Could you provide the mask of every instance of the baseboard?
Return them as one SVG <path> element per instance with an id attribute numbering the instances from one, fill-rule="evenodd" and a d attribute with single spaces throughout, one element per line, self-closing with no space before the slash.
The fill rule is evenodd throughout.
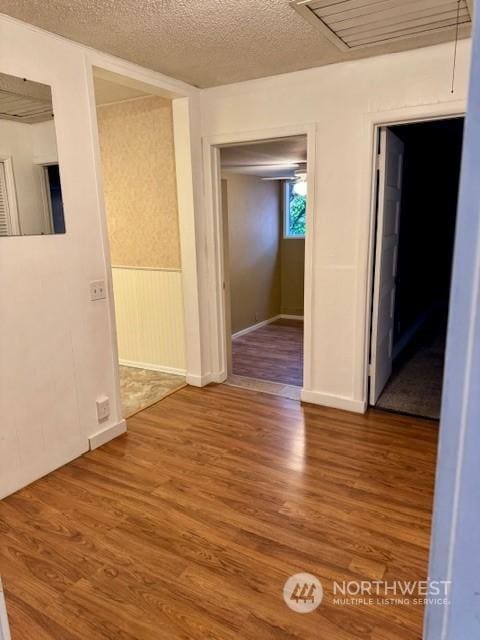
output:
<path id="1" fill-rule="evenodd" d="M 215 374 L 211 373 L 200 375 L 186 373 L 186 380 L 187 384 L 197 387 L 203 387 L 211 383 L 221 383 L 225 381 L 227 377 L 227 373 L 224 371 Z"/>
<path id="2" fill-rule="evenodd" d="M 348 411 L 358 413 L 365 413 L 367 406 L 365 401 L 357 401 L 346 397 L 321 393 L 322 392 L 312 391 L 302 389 L 301 394 L 301 401 L 304 402 Z"/>
<path id="3" fill-rule="evenodd" d="M 126 422 L 123 418 L 119 423 L 109 426 L 100 431 L 93 435 L 88 438 L 90 450 L 96 449 L 109 441 L 126 432 L 127 428 L 126 426 Z"/>
<path id="4" fill-rule="evenodd" d="M 280 318 L 283 319 L 297 320 L 302 321 L 304 320 L 304 316 L 302 315 L 281 314 L 280 314 Z"/>
<path id="5" fill-rule="evenodd" d="M 186 376 L 186 370 L 184 369 L 149 363 L 132 361 L 129 360 L 119 359 L 119 364 L 122 366 L 126 366 L 136 368 L 138 368 L 172 374 Z"/>
<path id="6" fill-rule="evenodd" d="M 277 320 L 281 318 L 281 315 L 277 315 L 273 317 L 255 324 L 232 334 L 232 339 L 234 339 L 251 332 L 256 330 Z"/>

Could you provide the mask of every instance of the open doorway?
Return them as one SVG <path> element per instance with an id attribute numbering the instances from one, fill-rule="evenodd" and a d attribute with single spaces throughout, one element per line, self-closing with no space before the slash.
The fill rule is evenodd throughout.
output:
<path id="1" fill-rule="evenodd" d="M 272 392 L 298 399 L 303 385 L 303 332 L 305 243 L 307 200 L 307 136 L 299 135 L 274 140 L 225 146 L 220 150 L 225 286 L 225 294 L 228 353 L 228 383 Z"/>
<path id="2" fill-rule="evenodd" d="M 436 419 L 440 416 L 445 346 L 463 132 L 463 117 L 385 127 L 379 130 L 379 150 L 377 167 L 376 236 L 370 358 L 370 404 L 379 408 Z"/>
<path id="3" fill-rule="evenodd" d="M 123 416 L 129 417 L 164 398 L 185 385 L 185 343 L 182 274 L 173 129 L 172 100 L 131 86 L 99 74 L 94 79 L 104 196 L 111 260 L 120 371 L 120 385 Z"/>

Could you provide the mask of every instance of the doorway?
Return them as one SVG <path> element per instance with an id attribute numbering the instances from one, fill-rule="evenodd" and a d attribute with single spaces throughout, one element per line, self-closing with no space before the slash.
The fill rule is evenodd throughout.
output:
<path id="1" fill-rule="evenodd" d="M 227 341 L 227 383 L 256 389 L 298 399 L 303 385 L 303 339 L 305 242 L 307 215 L 307 135 L 297 135 L 278 139 L 224 146 L 220 150 L 221 185 L 225 294 L 225 318 Z"/>
<path id="2" fill-rule="evenodd" d="M 447 119 L 383 127 L 379 129 L 376 180 L 376 238 L 372 305 L 369 404 L 384 409 L 439 420 L 440 414 L 447 322 L 463 132 L 463 117 Z"/>
<path id="3" fill-rule="evenodd" d="M 94 76 L 94 81 L 103 186 L 112 273 L 119 359 L 119 375 L 123 417 L 127 418 L 159 401 L 185 385 L 185 340 L 182 272 L 174 145 L 172 100 L 148 91 L 148 87 L 136 88 L 100 74 Z"/>

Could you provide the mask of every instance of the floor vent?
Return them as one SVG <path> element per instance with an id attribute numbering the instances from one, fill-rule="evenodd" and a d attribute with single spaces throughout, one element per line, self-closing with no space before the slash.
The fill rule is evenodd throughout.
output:
<path id="1" fill-rule="evenodd" d="M 417 37 L 448 30 L 455 34 L 457 15 L 460 25 L 471 25 L 471 16 L 468 4 L 470 0 L 406 0 L 292 0 L 291 5 L 310 22 L 316 25 L 342 52 Z"/>

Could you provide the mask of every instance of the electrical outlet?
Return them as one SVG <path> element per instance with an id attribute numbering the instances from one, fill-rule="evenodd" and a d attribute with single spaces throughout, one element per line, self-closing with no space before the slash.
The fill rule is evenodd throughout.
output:
<path id="1" fill-rule="evenodd" d="M 96 400 L 97 413 L 97 417 L 99 422 L 100 422 L 108 418 L 110 414 L 110 406 L 109 399 L 106 395 L 101 397 Z"/>
<path id="2" fill-rule="evenodd" d="M 97 281 L 92 281 L 90 284 L 90 300 L 93 301 L 104 299 L 107 298 L 105 280 L 99 280 Z"/>

